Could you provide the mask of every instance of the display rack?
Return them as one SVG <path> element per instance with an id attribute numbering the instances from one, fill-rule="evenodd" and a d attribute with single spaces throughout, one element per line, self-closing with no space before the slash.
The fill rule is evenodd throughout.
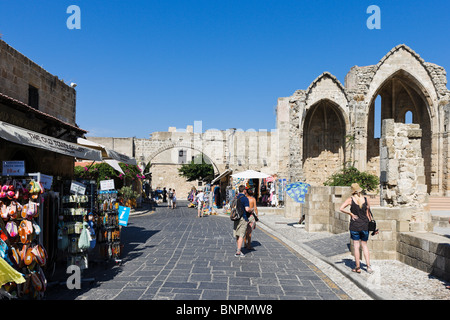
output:
<path id="1" fill-rule="evenodd" d="M 98 191 L 98 211 L 99 215 L 97 224 L 99 225 L 97 237 L 97 243 L 99 247 L 99 253 L 101 258 L 105 260 L 113 260 L 117 263 L 120 263 L 121 248 L 120 233 L 121 229 L 119 225 L 119 220 L 118 211 L 119 203 L 117 197 L 118 193 L 117 190 L 104 190 L 102 191 Z"/>
<path id="2" fill-rule="evenodd" d="M 46 290 L 47 282 L 43 269 L 46 265 L 48 256 L 46 251 L 42 243 L 42 235 L 43 215 L 41 214 L 44 201 L 43 194 L 45 190 L 41 183 L 41 177 L 40 173 L 31 173 L 18 176 L 0 176 L 1 191 L 0 192 L 0 230 L 1 244 L 7 249 L 2 257 L 10 266 L 23 275 L 25 282 L 20 284 L 13 283 L 9 283 L 2 286 L 3 295 L 11 299 L 19 298 L 24 299 L 42 299 Z"/>
<path id="3" fill-rule="evenodd" d="M 96 192 L 95 182 L 87 181 L 75 181 L 82 183 L 85 187 L 82 192 L 79 192 L 80 189 L 73 188 L 74 181 L 65 181 L 63 186 L 62 211 L 63 220 L 59 226 L 63 236 L 67 237 L 69 243 L 64 248 L 67 254 L 67 266 L 74 265 L 79 266 L 82 271 L 88 268 L 88 255 L 89 249 L 87 248 L 81 249 L 79 245 L 80 236 L 84 227 L 86 227 L 87 218 L 88 214 L 92 212 L 95 206 Z"/>

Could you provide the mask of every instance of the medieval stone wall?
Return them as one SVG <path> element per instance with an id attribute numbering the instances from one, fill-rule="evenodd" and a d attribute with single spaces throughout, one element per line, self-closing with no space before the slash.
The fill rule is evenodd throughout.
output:
<path id="1" fill-rule="evenodd" d="M 375 118 L 392 119 L 396 122 L 404 122 L 406 112 L 412 112 L 413 124 L 418 124 L 423 133 L 420 143 L 424 163 L 425 181 L 428 193 L 434 195 L 448 195 L 450 186 L 450 173 L 448 169 L 448 158 L 443 156 L 448 154 L 448 131 L 449 94 L 445 69 L 435 64 L 426 62 L 410 48 L 405 45 L 399 45 L 392 49 L 375 65 L 351 68 L 346 76 L 344 86 L 332 75 L 326 72 L 313 81 L 307 90 L 298 90 L 290 97 L 278 99 L 277 113 L 285 113 L 289 115 L 289 123 L 277 121 L 278 136 L 289 136 L 289 148 L 280 149 L 280 158 L 287 159 L 288 163 L 279 168 L 294 181 L 305 181 L 318 186 L 323 184 L 330 175 L 340 169 L 340 164 L 352 164 L 360 170 L 380 175 L 379 138 L 374 136 L 375 126 Z M 324 129 L 332 114 L 336 114 L 333 121 L 333 130 L 319 132 L 313 124 L 323 122 Z M 380 114 L 375 114 L 375 103 L 377 96 L 381 98 Z M 333 150 L 336 140 L 342 146 L 340 151 Z M 289 108 L 283 105 L 289 100 Z M 311 152 L 311 148 L 315 148 L 316 152 Z M 316 112 L 322 108 L 324 112 Z M 282 119 L 282 114 L 276 117 Z"/>
<path id="2" fill-rule="evenodd" d="M 61 120 L 74 125 L 76 124 L 76 93 L 75 89 L 67 85 L 57 77 L 51 74 L 16 50 L 8 45 L 4 41 L 0 40 L 0 92 L 23 103 L 28 104 L 29 92 L 29 85 L 33 86 L 38 90 L 39 98 L 39 110 L 56 117 Z"/>
<path id="3" fill-rule="evenodd" d="M 154 132 L 149 139 L 101 137 L 89 137 L 88 139 L 119 152 L 135 158 L 142 169 L 151 162 L 152 182 L 152 188 L 162 187 L 175 188 L 184 199 L 191 186 L 199 187 L 199 181 L 189 182 L 178 175 L 178 168 L 184 163 L 190 163 L 196 155 L 203 153 L 205 157 L 205 162 L 213 164 L 215 176 L 230 168 L 234 173 L 250 169 L 264 172 L 271 175 L 277 173 L 279 165 L 284 162 L 278 158 L 279 148 L 278 134 L 276 130 L 249 130 L 245 131 L 232 129 L 224 130 L 203 130 L 188 125 L 186 129 L 177 129 L 172 127 L 166 132 Z M 284 136 L 283 140 L 286 145 L 288 137 Z"/>

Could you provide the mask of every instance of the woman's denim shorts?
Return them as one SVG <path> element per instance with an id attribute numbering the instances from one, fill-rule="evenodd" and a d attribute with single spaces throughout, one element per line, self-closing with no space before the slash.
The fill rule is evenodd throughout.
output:
<path id="1" fill-rule="evenodd" d="M 359 240 L 367 242 L 369 237 L 369 231 L 350 231 L 351 239 L 355 241 L 357 241 Z"/>

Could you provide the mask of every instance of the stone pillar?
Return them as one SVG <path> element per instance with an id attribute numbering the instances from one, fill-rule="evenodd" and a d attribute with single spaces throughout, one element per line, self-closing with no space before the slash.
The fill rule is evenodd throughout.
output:
<path id="1" fill-rule="evenodd" d="M 412 124 L 394 123 L 394 119 L 387 119 L 383 121 L 381 142 L 380 147 L 381 195 L 382 205 L 392 208 L 410 208 L 409 211 L 413 213 L 409 220 L 411 231 L 430 231 L 431 225 L 431 216 L 429 212 L 428 202 L 427 187 L 425 183 L 425 176 L 424 163 L 421 152 L 421 141 L 422 133 L 419 124 Z"/>

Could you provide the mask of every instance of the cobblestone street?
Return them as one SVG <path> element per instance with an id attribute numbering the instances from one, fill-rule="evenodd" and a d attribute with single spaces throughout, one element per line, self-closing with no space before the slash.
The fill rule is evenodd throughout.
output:
<path id="1" fill-rule="evenodd" d="M 91 283 L 83 283 L 81 290 L 69 290 L 62 285 L 57 290 L 49 290 L 48 299 L 53 300 L 208 300 L 253 300 L 257 299 L 270 300 L 346 300 L 350 297 L 321 271 L 301 255 L 289 248 L 276 238 L 261 229 L 256 229 L 252 240 L 255 250 L 244 251 L 245 257 L 237 259 L 234 255 L 236 246 L 232 234 L 232 223 L 228 218 L 221 216 L 209 216 L 196 219 L 196 209 L 189 209 L 184 204 L 174 210 L 158 207 L 154 213 L 131 217 L 128 226 L 122 229 L 122 241 L 124 245 L 123 264 L 94 273 L 95 280 Z"/>

